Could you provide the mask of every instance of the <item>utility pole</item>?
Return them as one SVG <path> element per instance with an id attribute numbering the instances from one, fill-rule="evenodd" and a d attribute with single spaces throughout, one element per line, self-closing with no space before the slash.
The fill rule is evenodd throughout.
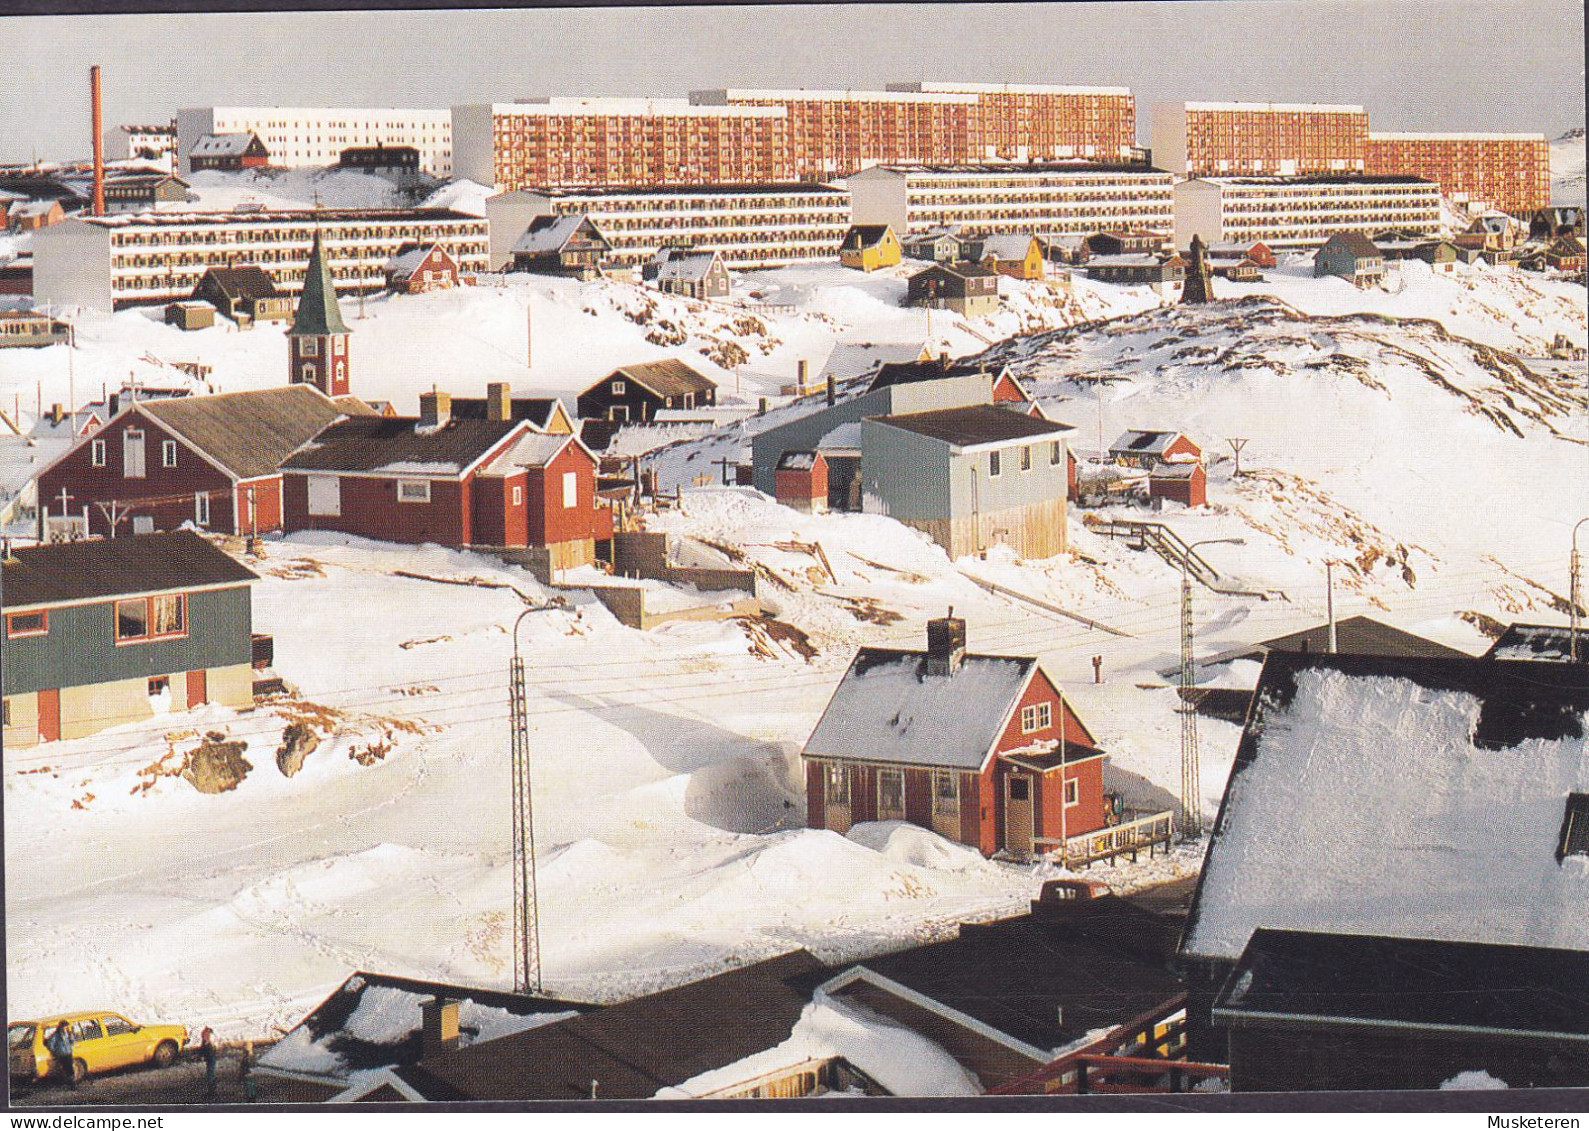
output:
<path id="1" fill-rule="evenodd" d="M 549 605 L 524 610 L 515 622 L 513 632 L 513 655 L 510 667 L 510 727 L 511 733 L 514 908 L 515 993 L 539 994 L 542 986 L 529 743 L 529 731 L 524 668 L 518 641 L 518 628 L 530 614 L 557 608 Z"/>
<path id="2" fill-rule="evenodd" d="M 525 363 L 527 368 L 531 368 L 533 364 L 533 330 L 532 309 L 527 299 L 526 312 L 526 346 Z"/>
<path id="3" fill-rule="evenodd" d="M 1569 613 L 1570 617 L 1569 638 L 1569 660 L 1575 664 L 1580 658 L 1578 640 L 1580 619 L 1581 581 L 1582 565 L 1577 543 L 1578 530 L 1589 520 L 1587 516 L 1579 520 L 1573 527 L 1570 567 Z"/>
<path id="4" fill-rule="evenodd" d="M 1335 654 L 1337 650 L 1337 634 L 1335 617 L 1333 609 L 1333 560 L 1326 560 L 1326 584 L 1328 639 L 1327 649 L 1330 654 Z"/>
<path id="5" fill-rule="evenodd" d="M 1202 833 L 1200 786 L 1200 757 L 1196 707 L 1193 701 L 1192 690 L 1195 684 L 1194 629 L 1190 564 L 1192 552 L 1199 546 L 1213 544 L 1244 544 L 1244 540 L 1239 538 L 1201 540 L 1188 546 L 1182 556 L 1181 619 L 1180 709 L 1182 714 L 1182 746 L 1181 823 L 1183 840 L 1197 839 Z"/>
<path id="6" fill-rule="evenodd" d="M 1240 456 L 1242 448 L 1249 442 L 1248 438 L 1240 437 L 1227 438 L 1227 443 L 1232 447 L 1234 455 L 1235 463 L 1233 477 L 1237 478 L 1241 477 Z"/>

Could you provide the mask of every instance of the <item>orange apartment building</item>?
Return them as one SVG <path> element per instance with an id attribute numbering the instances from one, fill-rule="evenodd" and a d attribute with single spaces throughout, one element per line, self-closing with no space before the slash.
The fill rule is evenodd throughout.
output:
<path id="1" fill-rule="evenodd" d="M 1329 173 L 1360 173 L 1365 171 L 1365 147 L 1368 135 L 1368 112 L 1360 105 L 1218 102 L 1155 103 L 1151 113 L 1151 137 L 1153 164 L 1181 176 L 1289 176 Z"/>
<path id="2" fill-rule="evenodd" d="M 997 159 L 1040 162 L 1071 158 L 1107 162 L 1129 161 L 1136 144 L 1136 101 L 1128 88 L 976 83 L 913 82 L 888 84 L 889 91 L 935 94 L 972 94 L 978 101 L 971 125 L 973 160 Z M 941 157 L 929 157 L 926 162 L 947 160 Z"/>
<path id="3" fill-rule="evenodd" d="M 971 159 L 979 103 L 975 94 L 761 89 L 728 89 L 691 92 L 690 101 L 700 107 L 757 108 L 784 114 L 795 179 L 806 180 L 841 177 L 871 164 L 921 161 L 924 154 L 940 154 L 940 161 L 957 162 Z"/>
<path id="4" fill-rule="evenodd" d="M 1483 204 L 1517 215 L 1550 205 L 1549 142 L 1544 134 L 1460 133 L 1369 133 L 1365 151 L 1366 173 L 1408 173 L 1439 183 L 1442 194 L 1464 203 Z"/>
<path id="5" fill-rule="evenodd" d="M 507 191 L 590 186 L 625 187 L 702 184 L 781 183 L 793 181 L 785 114 L 777 108 L 742 106 L 696 106 L 683 99 L 602 99 L 552 98 L 537 101 L 453 107 L 454 174 Z"/>

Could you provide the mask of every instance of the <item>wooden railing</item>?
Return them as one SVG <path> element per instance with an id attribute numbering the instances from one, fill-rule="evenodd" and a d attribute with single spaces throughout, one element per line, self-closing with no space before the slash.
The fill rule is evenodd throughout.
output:
<path id="1" fill-rule="evenodd" d="M 1161 844 L 1167 853 L 1173 837 L 1173 811 L 1160 811 L 1133 820 L 1063 839 L 1040 837 L 1034 839 L 1039 846 L 1051 846 L 1060 863 L 1067 867 L 1083 865 L 1106 859 L 1112 863 L 1118 856 L 1129 854 L 1134 863 L 1141 849 L 1147 849 L 1151 857 Z"/>

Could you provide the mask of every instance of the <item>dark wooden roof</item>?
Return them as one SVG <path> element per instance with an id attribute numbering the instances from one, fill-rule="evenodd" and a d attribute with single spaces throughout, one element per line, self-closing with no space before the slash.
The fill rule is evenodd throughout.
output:
<path id="1" fill-rule="evenodd" d="M 662 397 L 672 397 L 715 390 L 716 384 L 691 366 L 677 359 L 665 359 L 657 362 L 633 364 L 615 370 L 597 386 L 614 376 L 622 376 L 634 381 Z"/>
<path id="2" fill-rule="evenodd" d="M 1560 1036 L 1589 1041 L 1589 953 L 1571 950 L 1439 940 L 1259 929 L 1254 933 L 1215 1006 L 1215 1013 L 1255 1019 L 1309 1018 L 1324 1023 L 1467 1030 Z"/>
<path id="3" fill-rule="evenodd" d="M 1357 258 L 1376 258 L 1382 255 L 1380 249 L 1362 232 L 1354 230 L 1334 232 L 1326 242 L 1325 246 L 1336 246 L 1344 249 Z"/>
<path id="4" fill-rule="evenodd" d="M 890 230 L 889 224 L 854 224 L 846 232 L 842 245 L 846 250 L 851 250 L 873 246 L 883 240 Z"/>
<path id="5" fill-rule="evenodd" d="M 7 609 L 222 584 L 242 584 L 257 580 L 257 575 L 190 530 L 98 540 L 48 544 L 15 549 L 12 559 L 0 563 L 0 600 Z"/>
<path id="6" fill-rule="evenodd" d="M 510 411 L 513 420 L 529 420 L 541 428 L 547 424 L 560 402 L 558 398 L 529 398 L 511 397 L 510 402 Z M 451 412 L 454 419 L 487 420 L 488 398 L 453 397 L 451 401 Z"/>
<path id="7" fill-rule="evenodd" d="M 937 263 L 911 277 L 911 281 L 934 274 L 944 274 L 961 278 L 985 277 L 996 276 L 999 272 L 975 262 L 965 261 L 958 261 L 948 264 Z"/>
<path id="8" fill-rule="evenodd" d="M 1555 625 L 1513 624 L 1508 627 L 1485 654 L 1489 658 L 1517 660 L 1568 661 L 1571 656 L 1571 635 L 1569 626 Z M 1578 628 L 1578 662 L 1589 663 L 1589 628 Z"/>
<path id="9" fill-rule="evenodd" d="M 1155 960 L 1121 948 L 1120 940 L 1157 938 L 1162 947 L 1175 933 L 1168 923 L 1156 932 L 1144 929 L 1144 921 L 1159 918 L 1148 911 L 1119 907 L 1124 901 L 1105 896 L 1090 925 L 1069 916 L 1030 915 L 983 924 L 962 924 L 958 938 L 867 960 L 856 964 L 1025 1044 L 1047 1051 L 1067 1045 L 1095 1030 L 1128 1022 L 1183 992 L 1183 984 L 1162 959 Z"/>
<path id="10" fill-rule="evenodd" d="M 1070 426 L 1055 423 L 1027 415 L 1022 412 L 990 405 L 974 405 L 959 408 L 943 409 L 917 413 L 875 417 L 879 422 L 947 442 L 960 447 L 993 442 L 1062 434 L 1071 430 Z"/>
<path id="11" fill-rule="evenodd" d="M 185 438 L 195 447 L 239 479 L 272 474 L 287 456 L 340 415 L 371 411 L 354 398 L 331 399 L 309 384 L 298 384 L 265 389 L 199 397 L 186 397 L 137 402 L 136 408 Z"/>
<path id="12" fill-rule="evenodd" d="M 1336 627 L 1337 653 L 1389 656 L 1469 659 L 1468 654 L 1364 616 L 1354 616 L 1338 621 Z M 1324 624 L 1261 642 L 1241 658 L 1262 659 L 1269 651 L 1328 653 L 1328 625 Z"/>
<path id="13" fill-rule="evenodd" d="M 815 987 L 833 973 L 807 952 L 799 951 L 546 1026 L 431 1057 L 397 1072 L 405 1081 L 429 1099 L 518 1100 L 577 1100 L 589 1098 L 592 1081 L 598 1083 L 600 1099 L 652 1098 L 659 1091 L 787 1041 Z"/>
<path id="14" fill-rule="evenodd" d="M 499 445 L 509 434 L 522 427 L 522 422 L 452 419 L 435 430 L 417 430 L 418 417 L 352 417 L 328 425 L 282 463 L 282 469 L 303 472 L 367 472 L 415 477 L 455 476 Z"/>
<path id="15" fill-rule="evenodd" d="M 201 289 L 207 279 L 230 299 L 279 297 L 280 293 L 271 276 L 262 268 L 255 264 L 229 267 L 213 267 L 208 269 L 198 285 Z"/>
<path id="16" fill-rule="evenodd" d="M 868 392 L 891 386 L 956 377 L 963 377 L 981 373 L 996 376 L 1004 372 L 1007 367 L 998 363 L 990 369 L 985 363 L 972 364 L 941 359 L 900 362 L 885 362 L 878 367 L 876 375 L 867 388 Z"/>

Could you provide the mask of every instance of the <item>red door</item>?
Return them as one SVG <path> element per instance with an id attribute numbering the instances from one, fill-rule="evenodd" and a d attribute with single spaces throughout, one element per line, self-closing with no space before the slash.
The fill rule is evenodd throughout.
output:
<path id="1" fill-rule="evenodd" d="M 208 702 L 207 693 L 207 672 L 203 670 L 189 671 L 186 676 L 187 682 L 187 705 L 189 709 L 202 703 Z"/>
<path id="2" fill-rule="evenodd" d="M 59 689 L 40 690 L 37 697 L 38 717 L 38 733 L 40 742 L 56 741 L 60 739 L 60 696 Z"/>

